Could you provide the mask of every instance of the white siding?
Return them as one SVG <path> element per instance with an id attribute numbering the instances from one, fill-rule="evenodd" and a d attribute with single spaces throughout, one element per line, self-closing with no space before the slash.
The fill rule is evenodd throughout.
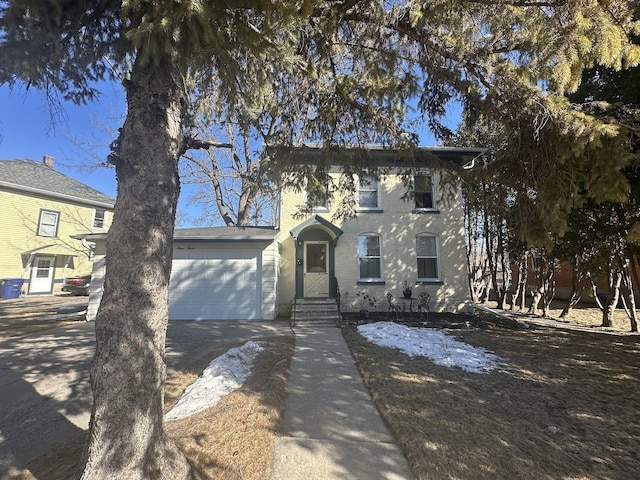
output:
<path id="1" fill-rule="evenodd" d="M 277 300 L 276 283 L 278 275 L 279 261 L 278 246 L 273 242 L 265 246 L 264 242 L 220 241 L 201 241 L 195 242 L 175 241 L 174 254 L 170 284 L 170 296 L 169 315 L 171 320 L 260 320 L 273 320 L 277 315 Z M 91 321 L 95 319 L 101 297 L 104 278 L 104 241 L 100 241 L 96 247 L 96 251 L 87 318 Z"/>

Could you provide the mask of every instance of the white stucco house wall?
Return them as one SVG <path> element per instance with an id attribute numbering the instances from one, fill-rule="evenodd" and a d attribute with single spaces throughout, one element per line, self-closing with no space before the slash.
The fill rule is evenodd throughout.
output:
<path id="1" fill-rule="evenodd" d="M 484 151 L 480 149 L 438 147 L 421 149 L 409 158 L 392 151 L 372 148 L 367 150 L 365 157 L 354 161 L 348 154 L 333 158 L 318 149 L 300 148 L 291 155 L 291 164 L 321 164 L 316 157 L 324 156 L 323 161 L 327 166 L 329 192 L 343 180 L 344 166 L 364 161 L 370 173 L 378 173 L 355 180 L 355 217 L 345 220 L 335 217 L 343 198 L 337 191 L 326 203 L 320 197 L 307 215 L 300 217 L 300 207 L 313 197 L 303 189 L 282 190 L 280 205 L 280 226 L 277 238 L 281 254 L 281 273 L 278 286 L 279 310 L 281 315 L 289 313 L 293 298 L 334 297 L 340 292 L 342 310 L 359 310 L 358 294 L 366 294 L 377 299 L 377 309 L 384 310 L 387 305 L 385 295 L 389 292 L 396 298 L 402 298 L 405 281 L 412 290 L 414 303 L 421 291 L 429 292 L 431 311 L 461 311 L 469 304 L 469 297 L 462 195 L 458 186 L 444 181 L 444 173 L 452 162 L 459 165 L 469 164 Z M 417 308 L 409 302 L 407 308 Z"/>

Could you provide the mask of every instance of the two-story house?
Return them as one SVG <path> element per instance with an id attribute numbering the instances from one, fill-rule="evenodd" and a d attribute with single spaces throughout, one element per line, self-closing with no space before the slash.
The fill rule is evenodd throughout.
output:
<path id="1" fill-rule="evenodd" d="M 369 174 L 355 179 L 355 193 L 347 201 L 352 207 L 356 216 L 345 220 L 336 217 L 336 212 L 344 206 L 344 194 L 337 189 L 346 166 L 353 164 L 349 154 L 329 159 L 324 191 L 336 190 L 335 195 L 318 194 L 317 184 L 313 194 L 304 189 L 288 189 L 281 192 L 279 241 L 281 256 L 281 273 L 277 289 L 281 314 L 290 310 L 293 298 L 332 298 L 341 292 L 343 309 L 358 310 L 358 292 L 376 298 L 378 309 L 384 309 L 386 293 L 401 297 L 405 284 L 412 289 L 414 299 L 424 290 L 430 294 L 432 311 L 460 311 L 469 301 L 463 206 L 459 186 L 444 180 L 447 163 L 466 165 L 483 153 L 482 149 L 436 147 L 421 149 L 410 157 L 392 151 L 373 148 L 367 150 L 366 169 Z M 301 148 L 292 155 L 292 164 L 315 164 L 314 157 L 327 154 L 312 148 Z M 311 211 L 304 218 L 300 216 L 300 206 Z"/>
<path id="2" fill-rule="evenodd" d="M 329 159 L 325 185 L 311 189 L 299 184 L 282 182 L 278 207 L 280 224 L 272 227 L 213 227 L 176 229 L 169 297 L 169 315 L 172 320 L 222 319 L 267 320 L 289 316 L 295 298 L 336 298 L 339 285 L 343 308 L 357 310 L 358 294 L 364 292 L 378 299 L 378 308 L 383 310 L 386 292 L 401 298 L 405 281 L 412 287 L 416 298 L 422 290 L 430 293 L 432 310 L 459 311 L 469 300 L 462 199 L 457 184 L 445 181 L 447 165 L 471 163 L 483 150 L 439 147 L 421 149 L 411 159 L 392 151 L 372 148 L 366 151 L 367 175 L 357 179 L 353 187 L 327 196 L 344 178 L 345 165 L 352 164 L 349 152 Z M 96 245 L 88 318 L 94 319 L 101 298 L 106 251 L 106 234 L 88 233 L 79 237 Z M 316 148 L 305 147 L 282 153 L 288 157 L 279 163 L 295 169 L 313 168 L 326 153 Z M 351 200 L 354 208 L 347 214 L 337 219 L 335 213 Z M 292 173 L 282 172 L 284 181 Z"/>
<path id="3" fill-rule="evenodd" d="M 0 161 L 0 279 L 23 279 L 22 292 L 26 294 L 51 294 L 60 290 L 65 277 L 90 273 L 92 266 L 92 245 L 77 239 L 73 239 L 72 235 L 89 232 L 107 232 L 112 218 L 114 200 L 106 195 L 63 174 L 54 170 L 54 158 L 45 155 L 42 163 L 24 159 Z"/>

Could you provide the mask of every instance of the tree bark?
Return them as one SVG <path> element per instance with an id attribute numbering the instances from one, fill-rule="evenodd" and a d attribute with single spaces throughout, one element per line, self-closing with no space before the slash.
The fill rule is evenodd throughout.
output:
<path id="1" fill-rule="evenodd" d="M 498 308 L 503 309 L 505 308 L 505 303 L 508 295 L 511 289 L 511 280 L 510 263 L 505 244 L 505 238 L 507 235 L 505 229 L 504 220 L 497 221 L 497 236 L 498 244 L 497 257 L 496 261 L 500 260 L 500 267 L 502 274 L 502 289 L 499 296 L 498 304 Z"/>
<path id="2" fill-rule="evenodd" d="M 587 279 L 590 277 L 590 273 L 585 271 L 582 261 L 578 255 L 576 255 L 573 260 L 572 279 L 572 290 L 569 298 L 563 310 L 560 315 L 560 318 L 564 318 L 568 316 L 572 309 L 579 303 L 586 288 Z"/>
<path id="3" fill-rule="evenodd" d="M 528 313 L 535 314 L 539 303 L 542 299 L 543 305 L 543 310 L 542 317 L 549 317 L 549 309 L 555 293 L 555 282 L 554 278 L 555 270 L 555 258 L 544 249 L 541 249 L 538 264 L 536 267 L 537 288 L 534 294 Z"/>
<path id="4" fill-rule="evenodd" d="M 634 291 L 630 265 L 631 262 L 628 256 L 620 259 L 621 267 L 621 292 L 625 305 L 625 309 L 629 319 L 630 320 L 631 332 L 638 332 L 638 325 Z"/>
<path id="5" fill-rule="evenodd" d="M 607 299 L 605 305 L 603 305 L 603 318 L 601 327 L 613 327 L 613 319 L 615 310 L 618 303 L 620 290 L 620 285 L 622 278 L 620 271 L 616 268 L 612 268 L 609 274 L 609 287 Z"/>
<path id="6" fill-rule="evenodd" d="M 528 252 L 526 250 L 519 255 L 517 264 L 518 270 L 518 277 L 516 290 L 513 295 L 510 309 L 514 311 L 516 303 L 519 303 L 519 311 L 521 311 L 525 308 L 526 298 L 526 289 L 528 272 L 527 265 Z"/>
<path id="7" fill-rule="evenodd" d="M 190 468 L 183 453 L 166 437 L 163 416 L 164 384 L 166 376 L 165 357 L 165 343 L 168 320 L 168 291 L 171 268 L 176 207 L 179 193 L 178 160 L 183 150 L 182 127 L 182 95 L 177 86 L 181 84 L 170 59 L 166 58 L 164 62 L 143 65 L 138 59 L 134 64 L 130 79 L 126 84 L 128 111 L 118 144 L 109 160 L 116 165 L 118 189 L 114 218 L 108 235 L 104 293 L 96 320 L 96 351 L 91 374 L 91 383 L 94 399 L 82 480 L 137 479 L 168 479 L 177 480 L 191 478 Z"/>

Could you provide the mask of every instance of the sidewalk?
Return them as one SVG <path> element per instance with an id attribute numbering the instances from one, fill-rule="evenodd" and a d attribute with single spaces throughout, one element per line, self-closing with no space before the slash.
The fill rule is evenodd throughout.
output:
<path id="1" fill-rule="evenodd" d="M 289 383 L 289 392 L 283 420 L 283 436 L 276 440 L 272 468 L 271 480 L 376 479 L 401 480 L 413 478 L 407 461 L 389 433 L 364 386 L 354 360 L 339 329 L 332 326 L 300 326 L 296 328 L 296 348 L 291 364 Z"/>

